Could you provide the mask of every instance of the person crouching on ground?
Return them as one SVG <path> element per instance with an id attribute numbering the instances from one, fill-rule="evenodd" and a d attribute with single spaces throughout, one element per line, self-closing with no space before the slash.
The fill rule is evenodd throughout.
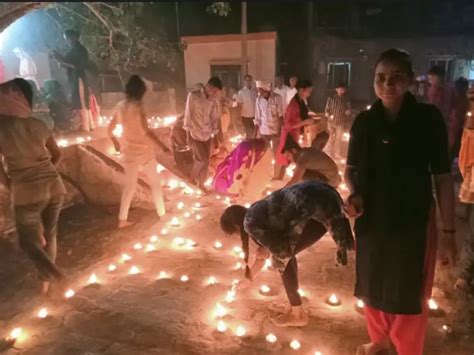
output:
<path id="1" fill-rule="evenodd" d="M 66 191 L 60 176 L 56 167 L 61 159 L 61 153 L 50 131 L 41 120 L 27 116 L 31 113 L 33 98 L 33 92 L 31 86 L 23 79 L 15 79 L 0 85 L 0 105 L 7 109 L 11 103 L 15 103 L 16 108 L 9 113 L 2 110 L 0 118 L 0 153 L 4 158 L 7 174 L 0 163 L 0 171 L 11 188 L 17 233 L 19 238 L 19 245 L 27 254 L 39 272 L 39 276 L 42 281 L 42 293 L 47 294 L 52 280 L 60 281 L 64 279 L 63 274 L 55 263 L 57 248 L 56 240 L 58 219 Z"/>
<path id="2" fill-rule="evenodd" d="M 109 134 L 113 141 L 116 147 L 121 146 L 120 150 L 123 154 L 123 164 L 125 172 L 125 185 L 122 193 L 119 216 L 118 227 L 123 228 L 132 224 L 128 220 L 128 214 L 131 202 L 136 189 L 138 178 L 138 174 L 141 169 L 146 173 L 150 181 L 153 199 L 157 213 L 159 218 L 165 215 L 165 208 L 161 183 L 160 178 L 156 170 L 157 163 L 156 158 L 156 148 L 167 153 L 170 149 L 157 138 L 148 126 L 147 119 L 143 103 L 143 98 L 146 91 L 146 84 L 140 76 L 136 75 L 132 75 L 128 81 L 125 88 L 126 99 L 120 102 L 117 106 L 112 120 L 108 128 Z M 119 142 L 114 134 L 114 130 L 121 124 L 123 132 L 115 135 L 122 136 Z"/>
<path id="3" fill-rule="evenodd" d="M 328 185 L 315 181 L 306 181 L 274 192 L 264 199 L 256 202 L 248 209 L 239 205 L 233 205 L 226 209 L 220 219 L 221 228 L 227 235 L 240 234 L 246 264 L 245 279 L 251 282 L 263 267 L 267 257 L 271 255 L 274 266 L 279 270 L 288 298 L 291 307 L 287 313 L 279 315 L 272 320 L 277 326 L 305 326 L 308 322 L 308 316 L 302 306 L 302 301 L 298 291 L 298 272 L 296 255 L 302 251 L 308 248 L 322 238 L 326 232 L 330 233 L 337 245 L 337 263 L 347 265 L 347 251 L 353 249 L 354 243 L 351 227 L 343 212 L 343 201 L 337 191 Z M 257 245 L 257 249 L 254 263 L 249 267 L 249 260 L 250 240 Z"/>
<path id="4" fill-rule="evenodd" d="M 311 179 L 320 181 L 330 185 L 335 188 L 339 186 L 342 180 L 336 162 L 328 155 L 323 150 L 329 139 L 329 134 L 326 130 L 316 136 L 310 148 L 301 148 L 289 134 L 283 150 L 283 152 L 289 161 L 296 164 L 296 168 L 290 180 L 285 186 L 290 186 L 303 180 L 307 180 Z"/>

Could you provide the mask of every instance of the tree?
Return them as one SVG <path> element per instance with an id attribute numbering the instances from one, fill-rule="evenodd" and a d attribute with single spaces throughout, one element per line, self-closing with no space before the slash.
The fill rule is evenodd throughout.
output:
<path id="1" fill-rule="evenodd" d="M 224 17 L 228 16 L 231 11 L 231 7 L 229 3 L 230 2 L 214 2 L 206 8 L 206 11 L 213 14 L 220 16 L 224 16 Z"/>

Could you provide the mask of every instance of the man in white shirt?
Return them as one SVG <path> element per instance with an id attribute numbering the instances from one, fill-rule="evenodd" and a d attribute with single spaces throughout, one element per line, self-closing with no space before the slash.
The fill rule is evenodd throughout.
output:
<path id="1" fill-rule="evenodd" d="M 289 101 L 287 100 L 288 92 L 290 88 L 284 84 L 284 76 L 280 74 L 280 75 L 276 76 L 275 81 L 275 85 L 274 92 L 282 97 L 283 112 L 285 112 Z"/>
<path id="2" fill-rule="evenodd" d="M 279 146 L 279 142 L 284 113 L 283 110 L 283 98 L 271 90 L 271 83 L 264 81 L 257 81 L 257 87 L 259 95 L 256 101 L 255 116 L 255 125 L 259 136 L 263 138 L 272 149 L 273 155 L 275 160 L 277 147 Z M 281 167 L 275 164 L 274 177 L 280 176 L 279 175 Z"/>
<path id="3" fill-rule="evenodd" d="M 187 99 L 184 118 L 184 129 L 189 133 L 189 143 L 193 152 L 194 163 L 191 175 L 191 179 L 204 191 L 207 191 L 204 185 L 207 178 L 210 156 L 212 138 L 216 137 L 219 132 L 219 123 L 221 115 L 221 108 L 218 99 L 219 94 L 222 89 L 222 84 L 219 78 L 211 77 L 203 90 L 196 90 L 189 93 Z"/>
<path id="4" fill-rule="evenodd" d="M 291 76 L 289 80 L 290 86 L 287 91 L 286 99 L 287 105 L 288 105 L 293 98 L 297 93 L 298 91 L 296 87 L 296 86 L 298 82 L 298 78 L 295 76 Z"/>
<path id="5" fill-rule="evenodd" d="M 240 107 L 241 111 L 241 116 L 247 140 L 255 137 L 254 116 L 255 118 L 255 105 L 257 97 L 257 91 L 252 88 L 252 76 L 247 74 L 244 78 L 244 87 L 238 92 L 238 96 L 237 101 Z"/>

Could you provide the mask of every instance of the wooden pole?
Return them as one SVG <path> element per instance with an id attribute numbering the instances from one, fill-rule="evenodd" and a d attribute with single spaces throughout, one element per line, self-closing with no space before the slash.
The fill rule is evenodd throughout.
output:
<path id="1" fill-rule="evenodd" d="M 243 86 L 244 78 L 248 73 L 248 65 L 247 42 L 247 3 L 242 1 L 241 28 L 241 86 Z"/>

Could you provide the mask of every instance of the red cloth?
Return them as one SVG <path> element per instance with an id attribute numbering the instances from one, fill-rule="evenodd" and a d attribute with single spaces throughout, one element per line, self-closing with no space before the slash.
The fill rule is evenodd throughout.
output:
<path id="1" fill-rule="evenodd" d="M 391 314 L 373 308 L 366 305 L 364 308 L 368 332 L 372 343 L 384 343 L 389 339 L 396 348 L 398 355 L 423 355 L 423 351 L 425 339 L 428 317 L 429 317 L 428 300 L 431 296 L 434 279 L 437 245 L 436 213 L 435 208 L 432 208 L 428 225 L 425 257 L 424 274 L 424 283 L 423 310 L 421 314 L 413 315 Z"/>
<path id="2" fill-rule="evenodd" d="M 284 154 L 281 153 L 282 150 L 285 144 L 286 139 L 289 133 L 297 143 L 301 133 L 301 127 L 296 129 L 291 129 L 291 127 L 301 122 L 301 117 L 300 106 L 297 100 L 293 98 L 287 107 L 285 112 L 285 116 L 281 133 L 280 140 L 277 152 L 276 157 L 277 164 L 288 167 L 289 163 Z"/>

